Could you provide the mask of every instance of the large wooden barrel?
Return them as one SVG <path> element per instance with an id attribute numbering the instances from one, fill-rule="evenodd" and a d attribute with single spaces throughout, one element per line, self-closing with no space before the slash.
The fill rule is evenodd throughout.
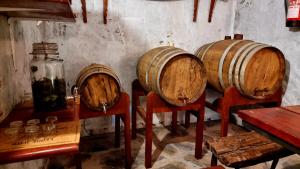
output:
<path id="1" fill-rule="evenodd" d="M 98 64 L 92 64 L 86 67 L 80 71 L 77 78 L 76 85 L 79 89 L 79 93 L 81 96 L 81 101 L 90 109 L 100 111 L 105 111 L 113 106 L 118 100 L 120 96 L 120 82 L 115 72 L 109 67 L 104 65 Z"/>
<path id="2" fill-rule="evenodd" d="M 153 91 L 160 95 L 164 100 L 173 105 L 180 106 L 195 102 L 202 94 L 205 88 L 207 80 L 204 67 L 200 59 L 189 53 L 181 49 L 169 46 L 165 46 L 152 49 L 144 54 L 140 59 L 137 66 L 137 75 L 140 83 L 146 91 Z"/>
<path id="3" fill-rule="evenodd" d="M 274 94 L 282 85 L 285 72 L 285 61 L 283 53 L 278 49 L 269 45 L 259 43 L 249 40 L 223 40 L 204 45 L 196 51 L 196 56 L 200 58 L 204 64 L 207 74 L 208 82 L 219 91 L 224 91 L 227 87 L 234 86 L 239 90 L 241 94 L 257 99 L 262 99 Z"/>

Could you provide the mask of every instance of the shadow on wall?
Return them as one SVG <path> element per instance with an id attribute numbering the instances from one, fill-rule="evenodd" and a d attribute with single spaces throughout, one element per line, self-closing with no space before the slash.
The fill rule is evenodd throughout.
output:
<path id="1" fill-rule="evenodd" d="M 282 86 L 283 90 L 283 96 L 285 94 L 287 89 L 289 80 L 290 72 L 290 65 L 289 61 L 285 59 L 285 77 L 284 77 Z"/>

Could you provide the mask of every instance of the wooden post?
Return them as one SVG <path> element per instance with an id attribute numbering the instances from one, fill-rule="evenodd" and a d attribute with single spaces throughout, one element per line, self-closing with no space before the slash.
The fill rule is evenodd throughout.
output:
<path id="1" fill-rule="evenodd" d="M 108 0 L 103 0 L 103 16 L 104 24 L 107 24 L 107 20 L 108 10 Z"/>
<path id="2" fill-rule="evenodd" d="M 209 13 L 208 22 L 211 22 L 214 8 L 215 6 L 215 0 L 211 0 L 210 8 Z"/>
<path id="3" fill-rule="evenodd" d="M 82 11 L 83 21 L 85 23 L 87 23 L 87 18 L 86 5 L 86 0 L 81 0 L 82 7 Z"/>
<path id="4" fill-rule="evenodd" d="M 194 9 L 193 18 L 193 22 L 196 22 L 197 21 L 198 7 L 199 0 L 194 0 Z"/>

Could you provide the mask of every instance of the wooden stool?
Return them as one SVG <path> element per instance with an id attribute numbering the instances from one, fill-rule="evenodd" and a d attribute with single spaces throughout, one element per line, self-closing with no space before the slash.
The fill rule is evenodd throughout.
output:
<path id="1" fill-rule="evenodd" d="M 254 99 L 248 98 L 240 94 L 238 90 L 234 87 L 230 87 L 226 89 L 225 90 L 223 96 L 223 97 L 217 99 L 212 103 L 206 102 L 206 106 L 216 112 L 220 113 L 221 117 L 221 137 L 227 136 L 230 112 L 230 108 L 234 106 L 250 105 L 259 104 L 274 104 L 271 106 L 279 106 L 281 105 L 282 97 L 282 90 L 281 88 L 272 96 L 268 98 L 264 99 Z"/>
<path id="2" fill-rule="evenodd" d="M 177 119 L 177 111 L 190 110 L 194 110 L 192 114 L 193 114 L 197 117 L 196 132 L 196 136 L 195 157 L 199 160 L 202 156 L 203 129 L 204 123 L 204 116 L 205 96 L 205 92 L 195 103 L 191 104 L 185 106 L 179 107 L 171 105 L 162 100 L 158 95 L 153 92 L 149 92 L 147 95 L 147 100 L 146 111 L 140 105 L 139 96 L 145 96 L 146 93 L 141 86 L 138 80 L 134 80 L 132 84 L 132 134 L 133 138 L 136 138 L 136 132 L 137 128 L 136 125 L 137 119 L 136 112 L 139 113 L 146 124 L 145 129 L 146 127 L 146 134 L 145 138 L 146 142 L 145 149 L 145 168 L 151 168 L 152 164 L 152 136 L 153 138 L 152 127 L 153 113 L 172 112 L 172 133 L 176 133 Z"/>
<path id="3" fill-rule="evenodd" d="M 237 169 L 241 167 L 245 167 L 268 161 L 273 160 L 272 164 L 271 169 L 275 169 L 276 166 L 279 159 L 280 158 L 293 154 L 291 152 L 274 142 L 266 138 L 255 132 L 248 132 L 246 133 L 240 134 L 233 136 L 223 137 L 219 139 L 215 140 L 208 141 L 205 143 L 209 150 L 213 151 L 212 152 L 211 166 L 217 166 L 217 159 L 226 166 L 235 168 Z"/>
<path id="4" fill-rule="evenodd" d="M 126 169 L 130 169 L 131 167 L 131 146 L 130 125 L 130 113 L 129 109 L 130 103 L 130 99 L 128 94 L 124 92 L 122 92 L 119 100 L 113 107 L 109 109 L 105 112 L 95 111 L 89 109 L 83 104 L 80 105 L 80 119 L 84 119 L 89 118 L 103 116 L 110 116 L 115 115 L 115 147 L 120 147 L 120 120 L 121 118 L 124 124 L 124 129 L 125 149 L 125 167 Z"/>

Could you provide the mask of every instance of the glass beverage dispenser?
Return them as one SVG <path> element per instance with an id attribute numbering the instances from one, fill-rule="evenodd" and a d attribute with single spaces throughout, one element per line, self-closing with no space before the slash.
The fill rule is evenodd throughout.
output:
<path id="1" fill-rule="evenodd" d="M 32 86 L 32 90 L 34 106 L 36 112 L 45 112 L 52 111 L 60 109 L 65 108 L 66 104 L 66 99 L 65 101 L 66 93 L 66 85 L 64 75 L 64 69 L 63 60 L 59 58 L 58 47 L 57 43 L 48 43 L 43 42 L 39 43 L 34 43 L 33 46 L 33 53 L 32 51 L 33 58 L 30 65 L 31 71 Z"/>

